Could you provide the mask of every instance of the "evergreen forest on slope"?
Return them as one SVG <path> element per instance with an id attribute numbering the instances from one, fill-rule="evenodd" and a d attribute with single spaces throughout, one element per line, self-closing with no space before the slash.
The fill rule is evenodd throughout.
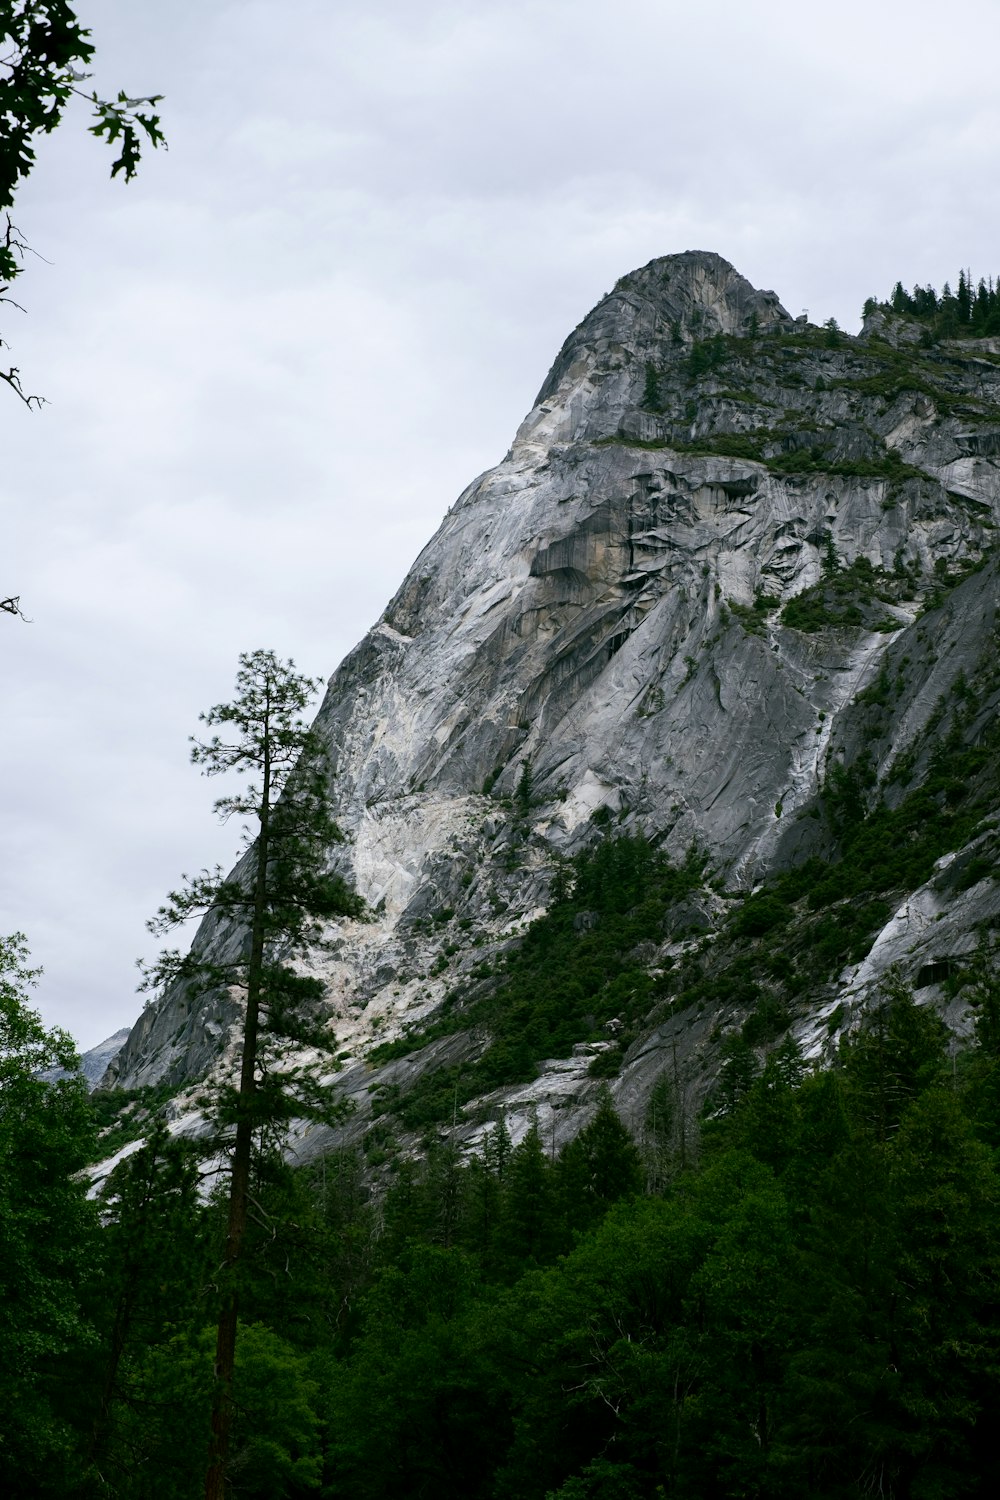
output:
<path id="1" fill-rule="evenodd" d="M 498 1118 L 467 1160 L 445 1136 L 428 1132 L 423 1159 L 400 1159 L 376 1188 L 361 1156 L 344 1153 L 295 1171 L 262 1145 L 255 1155 L 249 1252 L 243 1264 L 231 1493 L 242 1496 L 469 1497 L 528 1500 L 677 1496 L 941 1497 L 994 1494 L 1000 1474 L 990 1423 L 1000 1395 L 1000 987 L 985 961 L 970 974 L 975 1043 L 959 1052 L 940 1020 L 894 978 L 828 1070 L 811 1070 L 788 1038 L 768 1051 L 733 1045 L 701 1122 L 686 1119 L 676 1078 L 666 1068 L 635 1136 L 625 1129 L 606 1094 L 590 1125 L 557 1155 L 534 1128 L 515 1147 Z M 98 1201 L 88 1201 L 78 1170 L 96 1155 L 95 1109 L 77 1076 L 44 1083 L 31 1068 L 52 1044 L 16 994 L 18 970 L 6 948 L 0 1138 L 3 1154 L 0 1483 L 7 1494 L 187 1500 L 203 1487 L 222 1204 L 200 1196 L 198 1148 L 158 1128 L 117 1167 Z"/>

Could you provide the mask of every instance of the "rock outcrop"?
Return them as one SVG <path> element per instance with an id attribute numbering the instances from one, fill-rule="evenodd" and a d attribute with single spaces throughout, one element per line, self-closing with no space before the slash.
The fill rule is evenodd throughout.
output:
<path id="1" fill-rule="evenodd" d="M 608 830 L 640 831 L 679 858 L 695 842 L 710 853 L 719 885 L 746 893 L 774 872 L 835 850 L 828 820 L 814 815 L 831 769 L 865 765 L 868 800 L 892 795 L 891 770 L 906 755 L 919 784 L 956 685 L 973 682 L 995 650 L 996 567 L 987 566 L 1000 520 L 1000 359 L 988 340 L 924 346 L 883 311 L 856 338 L 791 319 L 772 292 L 756 290 L 717 254 L 690 252 L 657 260 L 622 279 L 568 338 L 505 459 L 461 494 L 379 621 L 334 673 L 317 719 L 335 767 L 337 816 L 347 835 L 342 865 L 373 913 L 334 932 L 334 954 L 316 958 L 345 1065 L 336 1085 L 356 1097 L 353 1131 L 362 1129 L 375 1074 L 365 1059 L 372 1046 L 422 1024 L 483 957 L 512 943 L 547 905 L 555 856 L 571 855 Z M 923 890 L 905 893 L 866 957 L 800 1015 L 797 1032 L 812 1046 L 843 997 L 862 996 L 893 961 L 915 981 L 963 949 L 997 912 L 996 885 L 956 885 L 952 859 Z M 144 1012 L 105 1080 L 122 1085 L 188 1081 L 226 1059 L 235 1012 L 225 996 L 195 1002 L 177 990 Z M 593 1092 L 586 1049 L 506 1097 L 513 1112 L 560 1100 L 559 1135 L 572 1133 Z M 634 1043 L 614 1087 L 623 1106 L 638 1111 L 670 1037 L 654 1028 Z M 389 1066 L 407 1079 L 482 1047 L 481 1039 L 461 1033 Z M 885 677 L 897 686 L 874 724 L 870 694 Z M 711 1016 L 686 1031 L 686 1051 L 708 1047 Z M 996 720 L 996 691 L 976 698 L 982 725 Z M 514 836 L 512 806 L 528 812 Z M 208 929 L 197 941 L 235 941 Z"/>

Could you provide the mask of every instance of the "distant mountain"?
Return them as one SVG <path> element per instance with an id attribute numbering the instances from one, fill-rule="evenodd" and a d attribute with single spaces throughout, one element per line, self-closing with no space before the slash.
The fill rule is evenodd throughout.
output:
<path id="1" fill-rule="evenodd" d="M 97 1085 L 129 1038 L 131 1028 L 123 1028 L 105 1040 L 81 1055 L 81 1071 L 91 1088 Z"/>
<path id="2" fill-rule="evenodd" d="M 332 1083 L 357 1105 L 339 1139 L 367 1137 L 371 1155 L 439 1126 L 471 1140 L 502 1110 L 515 1137 L 533 1116 L 555 1144 L 589 1119 L 603 1077 L 625 1119 L 640 1119 L 656 1081 L 669 1069 L 694 1110 L 735 1038 L 760 1052 L 789 1032 L 813 1056 L 829 1051 L 892 970 L 963 1029 L 968 976 L 990 957 L 1000 914 L 997 868 L 999 674 L 997 532 L 1000 521 L 1000 338 L 935 339 L 908 314 L 875 307 L 858 338 L 789 317 L 773 292 L 756 290 L 717 254 L 690 252 L 659 259 L 623 278 L 569 336 L 505 459 L 463 492 L 376 625 L 335 671 L 317 720 L 336 767 L 336 815 L 349 837 L 338 858 L 373 914 L 338 926 L 334 956 L 316 956 L 344 1066 Z M 231 1068 L 236 1001 L 227 994 L 194 996 L 179 985 L 145 1010 L 105 1074 L 106 1085 L 188 1084 L 208 1070 Z M 240 932 L 206 920 L 194 943 L 222 952 L 242 942 Z M 297 1143 L 307 1155 L 339 1138 L 317 1128 Z"/>
<path id="3" fill-rule="evenodd" d="M 79 1070 L 91 1091 L 99 1084 L 130 1035 L 132 1028 L 123 1028 L 93 1048 L 81 1054 Z M 63 1069 L 51 1069 L 40 1075 L 50 1081 L 66 1075 Z"/>

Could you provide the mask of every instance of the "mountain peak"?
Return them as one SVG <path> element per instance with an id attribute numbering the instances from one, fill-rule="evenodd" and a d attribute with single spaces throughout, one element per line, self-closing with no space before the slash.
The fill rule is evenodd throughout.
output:
<path id="1" fill-rule="evenodd" d="M 693 250 L 657 258 L 621 278 L 610 297 L 630 296 L 643 299 L 654 305 L 661 316 L 693 335 L 703 337 L 719 333 L 739 336 L 748 332 L 753 325 L 762 330 L 792 321 L 773 290 L 758 290 L 727 261 L 715 252 Z"/>
<path id="2" fill-rule="evenodd" d="M 836 1027 L 898 961 L 915 985 L 954 971 L 1000 903 L 999 887 L 978 875 L 995 857 L 996 832 L 975 830 L 997 803 L 994 781 L 963 782 L 892 823 L 936 766 L 941 742 L 990 765 L 1000 686 L 996 655 L 998 568 L 988 563 L 1000 517 L 1000 368 L 989 358 L 942 359 L 938 350 L 887 345 L 792 321 L 773 292 L 757 290 L 718 254 L 694 250 L 657 259 L 623 277 L 571 334 L 507 458 L 468 487 L 423 551 L 382 618 L 338 668 L 316 722 L 336 774 L 339 870 L 367 902 L 371 922 L 343 921 L 316 962 L 345 1066 L 334 1087 L 356 1106 L 348 1131 L 363 1135 L 377 1087 L 403 1094 L 436 1068 L 478 1068 L 492 1022 L 478 1004 L 573 862 L 606 839 L 651 844 L 680 862 L 696 844 L 713 861 L 714 881 L 666 908 L 627 956 L 637 982 L 588 993 L 577 1033 L 539 1001 L 522 1028 L 533 1049 L 527 1063 L 474 1075 L 498 1089 L 476 1107 L 539 1121 L 561 1141 L 581 1126 L 599 1085 L 588 1071 L 601 1033 L 614 1096 L 634 1116 L 669 1058 L 705 1086 L 725 1027 L 742 1026 L 754 987 L 721 966 L 777 923 L 799 923 L 798 969 L 775 951 L 758 991 L 812 1056 L 835 1044 Z M 173 991 L 144 1013 L 107 1077 L 129 1087 L 225 1068 L 236 999 Z M 840 859 L 847 819 L 856 833 L 869 816 L 889 830 L 856 867 L 785 903 L 740 896 L 792 866 Z M 239 943 L 242 934 L 215 924 L 196 943 Z M 700 999 L 679 977 L 700 952 Z M 909 850 L 919 825 L 921 858 L 893 864 L 895 846 Z M 600 914 L 578 911 L 583 934 Z"/>
<path id="3" fill-rule="evenodd" d="M 555 401 L 566 406 L 574 393 L 583 399 L 576 416 L 594 413 L 586 383 L 594 384 L 594 372 L 628 368 L 641 373 L 647 363 L 663 365 L 695 343 L 717 335 L 741 336 L 793 326 L 793 321 L 772 290 L 758 290 L 727 261 L 715 252 L 695 250 L 657 258 L 622 277 L 566 339 L 537 397 L 534 410 Z M 616 387 L 606 393 L 614 407 L 622 405 L 623 393 Z M 589 435 L 601 436 L 595 428 Z"/>

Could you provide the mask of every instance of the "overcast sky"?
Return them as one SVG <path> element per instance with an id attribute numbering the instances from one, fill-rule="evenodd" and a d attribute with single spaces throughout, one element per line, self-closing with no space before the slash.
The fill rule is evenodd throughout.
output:
<path id="1" fill-rule="evenodd" d="M 45 973 L 34 998 L 43 1015 L 89 1047 L 139 1015 L 134 957 L 155 951 L 143 924 L 183 872 L 232 858 L 236 835 L 210 815 L 215 789 L 186 760 L 199 710 L 230 697 L 238 653 L 265 645 L 324 678 L 374 621 L 460 489 L 503 456 L 566 334 L 623 273 L 663 253 L 715 249 L 790 309 L 856 330 L 863 298 L 906 284 L 1000 272 L 998 220 L 1000 6 L 994 1 L 848 0 L 823 8 L 766 0 L 168 0 L 81 0 L 96 46 L 93 87 L 159 93 L 170 151 L 149 156 L 131 187 L 107 181 L 110 158 L 76 115 L 45 143 L 14 217 L 40 255 L 17 286 L 26 313 L 0 326 L 27 386 L 51 403 L 31 413 L 0 388 L 0 494 L 4 517 L 0 594 L 20 593 L 30 626 L 1 616 L 3 846 L 0 933 L 22 928 Z"/>

